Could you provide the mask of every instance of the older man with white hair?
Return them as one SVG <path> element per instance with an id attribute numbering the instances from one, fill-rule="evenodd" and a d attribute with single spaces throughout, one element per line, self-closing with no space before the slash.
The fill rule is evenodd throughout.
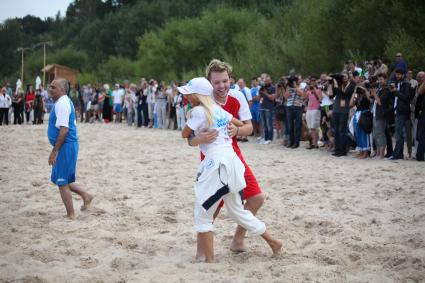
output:
<path id="1" fill-rule="evenodd" d="M 62 200 L 65 206 L 67 213 L 66 217 L 74 220 L 75 216 L 71 191 L 80 195 L 84 203 L 80 210 L 84 210 L 88 208 L 93 198 L 93 196 L 83 190 L 75 184 L 76 166 L 79 147 L 76 126 L 76 116 L 74 106 L 70 99 L 66 94 L 69 89 L 68 81 L 59 77 L 53 81 L 49 87 L 49 96 L 54 100 L 54 105 L 50 114 L 48 128 L 48 137 L 49 141 L 53 147 L 48 159 L 48 163 L 52 166 L 51 181 L 58 186 Z"/>

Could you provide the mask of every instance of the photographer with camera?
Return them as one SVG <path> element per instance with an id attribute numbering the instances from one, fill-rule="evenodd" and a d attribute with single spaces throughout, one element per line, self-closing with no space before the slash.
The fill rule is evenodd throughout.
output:
<path id="1" fill-rule="evenodd" d="M 425 153 L 425 73 L 421 71 L 418 75 L 419 86 L 417 91 L 418 95 L 415 108 L 415 113 L 417 113 L 417 124 L 416 139 L 418 143 L 416 150 L 416 157 L 417 161 L 424 161 Z"/>
<path id="2" fill-rule="evenodd" d="M 415 155 L 413 156 L 417 156 L 419 137 L 419 132 L 422 125 L 419 123 L 420 113 L 422 110 L 422 106 L 423 100 L 425 96 L 424 95 L 420 95 L 419 91 L 420 89 L 425 87 L 424 85 L 425 79 L 425 72 L 421 71 L 419 71 L 416 75 L 417 86 L 414 88 L 415 92 L 415 95 L 411 103 L 412 113 L 413 111 L 412 123 L 413 127 L 412 132 L 414 139 Z"/>
<path id="3" fill-rule="evenodd" d="M 289 137 L 289 142 L 287 146 L 289 148 L 298 148 L 300 144 L 302 125 L 302 112 L 303 114 L 302 105 L 303 107 L 305 93 L 299 86 L 297 77 L 291 76 L 288 79 L 288 83 L 285 94 L 285 97 L 287 101 L 287 122 Z"/>
<path id="4" fill-rule="evenodd" d="M 367 158 L 370 150 L 371 149 L 370 144 L 369 135 L 372 131 L 372 119 L 370 111 L 370 106 L 371 100 L 369 92 L 365 88 L 358 86 L 355 90 L 354 95 L 352 95 L 350 102 L 350 107 L 356 107 L 356 111 L 354 115 L 353 121 L 354 129 L 354 134 L 356 142 L 356 150 L 358 151 L 357 158 L 362 159 Z"/>
<path id="5" fill-rule="evenodd" d="M 395 97 L 394 105 L 395 115 L 396 139 L 396 143 L 393 154 L 389 159 L 390 160 L 404 159 L 403 153 L 404 149 L 404 133 L 407 137 L 411 136 L 410 110 L 410 103 L 413 98 L 414 94 L 411 90 L 410 83 L 405 80 L 404 77 L 405 73 L 403 69 L 397 69 L 395 72 L 395 76 L 396 82 L 390 85 L 390 91 Z"/>
<path id="6" fill-rule="evenodd" d="M 376 158 L 383 159 L 385 156 L 385 151 L 387 144 L 386 131 L 389 118 L 393 111 L 392 104 L 391 94 L 389 89 L 387 85 L 387 75 L 384 73 L 380 73 L 378 76 L 378 86 L 370 89 L 371 98 L 374 100 L 372 109 L 373 117 L 373 136 L 376 147 Z"/>
<path id="7" fill-rule="evenodd" d="M 307 106 L 306 119 L 307 125 L 309 132 L 311 138 L 309 147 L 306 149 L 318 149 L 318 141 L 319 137 L 318 132 L 318 128 L 320 127 L 321 113 L 321 106 L 322 94 L 321 89 L 317 87 L 317 77 L 311 75 L 310 80 L 310 84 L 305 94 Z"/>
<path id="8" fill-rule="evenodd" d="M 284 79 L 280 79 L 277 84 L 276 97 L 276 102 L 274 111 L 275 113 L 275 127 L 276 131 L 277 139 L 282 138 L 283 140 L 282 144 L 285 145 L 287 142 L 287 135 L 285 135 L 286 129 L 285 125 L 286 117 L 286 112 L 285 85 L 285 81 Z"/>
<path id="9" fill-rule="evenodd" d="M 355 88 L 355 83 L 350 80 L 347 73 L 343 73 L 340 75 L 331 75 L 328 79 L 328 93 L 331 98 L 334 98 L 332 118 L 333 118 L 333 123 L 335 139 L 335 152 L 331 155 L 338 157 L 347 155 L 348 134 L 348 130 L 349 102 L 354 92 Z"/>
<path id="10" fill-rule="evenodd" d="M 264 142 L 261 142 L 261 144 L 269 144 L 272 142 L 274 129 L 273 128 L 273 110 L 275 102 L 276 96 L 276 89 L 272 82 L 270 75 L 267 75 L 265 79 L 265 84 L 260 90 L 260 98 L 261 96 L 260 105 L 260 111 L 262 127 L 264 131 Z"/>
<path id="11" fill-rule="evenodd" d="M 322 94 L 322 98 L 320 106 L 321 106 L 321 124 L 320 126 L 321 128 L 324 145 L 327 149 L 331 149 L 333 147 L 329 138 L 329 136 L 331 133 L 331 125 L 330 127 L 331 119 L 328 117 L 331 116 L 331 111 L 333 107 L 333 101 L 329 98 L 327 89 L 328 87 L 328 82 L 327 77 L 329 76 L 325 73 L 320 74 L 320 80 L 318 86 L 320 89 Z"/>

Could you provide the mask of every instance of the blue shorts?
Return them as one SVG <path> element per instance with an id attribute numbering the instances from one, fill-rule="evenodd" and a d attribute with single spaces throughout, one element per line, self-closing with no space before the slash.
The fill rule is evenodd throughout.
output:
<path id="1" fill-rule="evenodd" d="M 260 113 L 258 108 L 252 108 L 250 109 L 251 111 L 252 119 L 253 121 L 258 123 L 259 121 L 260 123 Z"/>
<path id="2" fill-rule="evenodd" d="M 79 146 L 78 142 L 72 142 L 68 143 L 64 143 L 59 151 L 57 155 L 56 162 L 52 168 L 51 181 L 58 186 L 63 186 L 75 182 L 76 167 L 78 154 Z"/>
<path id="3" fill-rule="evenodd" d="M 122 111 L 122 105 L 118 103 L 115 103 L 114 106 L 114 112 L 119 113 L 123 112 Z"/>

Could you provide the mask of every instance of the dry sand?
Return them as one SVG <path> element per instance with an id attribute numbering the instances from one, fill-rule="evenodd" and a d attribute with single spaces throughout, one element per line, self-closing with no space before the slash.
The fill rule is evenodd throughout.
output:
<path id="1" fill-rule="evenodd" d="M 56 187 L 50 183 L 50 169 L 46 161 L 51 148 L 47 141 L 45 125 L 32 125 L 0 127 L 0 187 L 2 195 L 0 201 L 0 282 L 265 282 L 425 282 L 425 164 L 411 161 L 395 161 L 355 160 L 351 157 L 334 158 L 324 151 L 308 151 L 304 149 L 284 149 L 276 143 L 265 147 L 252 142 L 241 145 L 246 159 L 251 166 L 266 196 L 266 202 L 258 214 L 273 234 L 284 241 L 284 254 L 277 258 L 272 258 L 270 250 L 260 238 L 248 236 L 246 240 L 248 252 L 234 255 L 228 248 L 236 225 L 226 216 L 224 209 L 216 222 L 216 264 L 194 263 L 196 239 L 193 229 L 193 186 L 199 155 L 197 150 L 188 146 L 176 131 L 130 128 L 123 124 L 79 124 L 80 148 L 77 179 L 79 184 L 95 194 L 94 207 L 86 213 L 78 210 L 76 221 L 64 220 L 65 210 Z M 79 208 L 83 202 L 75 195 L 74 207 Z"/>

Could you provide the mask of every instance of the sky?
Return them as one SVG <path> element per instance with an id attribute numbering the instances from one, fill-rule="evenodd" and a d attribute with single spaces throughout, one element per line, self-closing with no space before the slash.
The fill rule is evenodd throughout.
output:
<path id="1" fill-rule="evenodd" d="M 68 5 L 74 0 L 0 0 L 0 23 L 2 23 L 7 19 L 16 17 L 21 18 L 29 14 L 35 16 L 39 17 L 42 19 L 49 17 L 55 17 L 58 11 L 60 11 L 62 16 L 64 16 L 66 12 Z"/>

